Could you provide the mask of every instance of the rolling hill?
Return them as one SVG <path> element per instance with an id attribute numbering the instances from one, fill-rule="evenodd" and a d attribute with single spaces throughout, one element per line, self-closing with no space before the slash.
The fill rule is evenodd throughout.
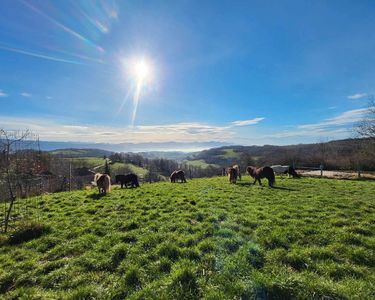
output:
<path id="1" fill-rule="evenodd" d="M 104 197 L 98 196 L 96 190 L 58 193 L 20 200 L 18 207 L 28 206 L 29 218 L 18 224 L 18 229 L 9 236 L 0 236 L 0 293 L 7 299 L 248 299 L 375 299 L 375 233 L 373 193 L 374 181 L 351 181 L 305 178 L 296 180 L 277 177 L 277 189 L 250 185 L 248 176 L 237 184 L 229 184 L 224 176 L 207 179 L 193 179 L 184 184 L 157 183 L 144 185 L 136 189 L 115 189 Z"/>

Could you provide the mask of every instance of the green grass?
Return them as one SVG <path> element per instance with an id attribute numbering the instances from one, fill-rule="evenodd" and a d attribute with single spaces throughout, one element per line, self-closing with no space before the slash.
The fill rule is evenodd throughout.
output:
<path id="1" fill-rule="evenodd" d="M 221 156 L 227 158 L 237 158 L 239 157 L 239 153 L 235 152 L 234 149 L 223 149 L 223 153 L 224 152 Z"/>
<path id="2" fill-rule="evenodd" d="M 78 158 L 73 158 L 71 159 L 76 167 L 80 167 L 82 166 L 89 167 L 93 167 L 101 165 L 104 165 L 105 161 L 103 158 L 99 157 L 76 157 Z M 70 158 L 66 158 L 69 160 L 70 160 Z"/>
<path id="3" fill-rule="evenodd" d="M 111 172 L 116 173 L 125 167 L 131 171 L 131 172 L 136 174 L 139 176 L 145 176 L 148 172 L 148 170 L 144 168 L 137 166 L 133 164 L 127 163 L 123 163 L 117 162 L 115 163 L 110 165 L 110 168 Z"/>
<path id="4" fill-rule="evenodd" d="M 79 191 L 44 195 L 38 202 L 40 212 L 31 209 L 37 223 L 29 224 L 12 239 L 0 238 L 0 294 L 10 299 L 145 299 L 375 299 L 375 223 L 374 182 L 304 178 L 298 179 L 277 178 L 277 189 L 250 185 L 248 176 L 236 185 L 231 184 L 223 177 L 192 180 L 185 184 L 160 183 L 146 184 L 137 189 L 116 189 L 100 199 L 94 191 Z"/>
<path id="5" fill-rule="evenodd" d="M 103 158 L 95 157 L 81 157 L 77 158 L 72 159 L 74 163 L 75 167 L 81 167 L 83 166 L 91 168 L 103 165 L 103 167 L 102 167 L 96 170 L 99 171 L 104 171 L 104 166 L 105 162 Z M 111 172 L 116 173 L 120 170 L 124 168 L 128 169 L 132 172 L 140 176 L 145 176 L 148 172 L 148 170 L 130 163 L 115 162 L 115 163 L 109 165 Z"/>
<path id="6" fill-rule="evenodd" d="M 210 164 L 206 163 L 203 159 L 199 160 L 185 160 L 184 163 L 189 166 L 201 168 L 205 169 L 211 166 L 212 167 L 219 167 L 218 165 L 214 164 Z"/>

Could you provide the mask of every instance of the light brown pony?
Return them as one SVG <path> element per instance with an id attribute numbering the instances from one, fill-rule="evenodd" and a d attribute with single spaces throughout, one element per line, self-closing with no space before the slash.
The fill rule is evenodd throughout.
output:
<path id="1" fill-rule="evenodd" d="M 242 180 L 240 169 L 239 165 L 235 164 L 237 165 L 232 166 L 232 168 L 236 169 L 237 173 L 237 175 L 240 181 Z"/>
<path id="2" fill-rule="evenodd" d="M 234 183 L 235 184 L 237 180 L 237 169 L 233 167 L 229 167 L 228 170 L 228 178 L 230 183 Z"/>
<path id="3" fill-rule="evenodd" d="M 180 170 L 175 170 L 175 172 L 174 170 L 170 176 L 170 182 L 173 183 L 174 183 L 179 180 L 182 182 L 187 182 L 186 180 L 184 171 Z"/>
<path id="4" fill-rule="evenodd" d="M 111 180 L 110 176 L 106 174 L 96 173 L 94 177 L 94 181 L 96 184 L 98 188 L 100 194 L 104 194 L 104 195 L 111 190 Z"/>

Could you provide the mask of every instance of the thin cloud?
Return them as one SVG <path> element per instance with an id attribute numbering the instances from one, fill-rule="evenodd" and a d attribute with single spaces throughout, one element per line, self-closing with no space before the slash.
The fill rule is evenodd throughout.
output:
<path id="1" fill-rule="evenodd" d="M 345 137 L 350 131 L 350 126 L 355 123 L 361 120 L 364 116 L 367 110 L 368 109 L 356 109 L 343 112 L 335 117 L 326 119 L 320 122 L 310 124 L 306 124 L 298 125 L 290 130 L 286 130 L 269 135 L 269 137 L 278 138 L 305 137 L 320 137 L 324 136 L 337 137 Z"/>
<path id="2" fill-rule="evenodd" d="M 0 90 L 0 97 L 6 97 L 9 95 L 7 94 L 4 92 L 3 91 L 3 90 Z"/>
<path id="3" fill-rule="evenodd" d="M 299 125 L 298 128 L 305 129 L 313 129 L 325 128 L 331 126 L 341 126 L 346 125 L 360 121 L 363 117 L 367 110 L 368 109 L 362 108 L 364 109 L 359 109 L 351 110 L 344 112 L 337 116 L 333 118 L 330 118 L 318 123 L 311 124 Z"/>
<path id="4" fill-rule="evenodd" d="M 23 92 L 19 94 L 22 96 L 25 97 L 32 97 L 32 94 L 25 92 Z"/>
<path id="5" fill-rule="evenodd" d="M 369 95 L 366 93 L 358 93 L 356 94 L 355 94 L 347 96 L 348 99 L 352 100 L 356 100 L 367 97 Z"/>
<path id="6" fill-rule="evenodd" d="M 46 99 L 50 100 L 54 98 L 50 96 L 46 96 Z"/>
<path id="7" fill-rule="evenodd" d="M 180 142 L 219 141 L 226 141 L 234 136 L 234 132 L 232 132 L 228 126 L 219 126 L 197 123 L 183 123 L 156 125 L 146 125 L 130 127 L 117 127 L 94 125 L 75 125 L 58 123 L 52 120 L 48 120 L 27 118 L 18 118 L 0 117 L 0 127 L 9 130 L 17 130 L 27 128 L 38 134 L 42 140 L 59 141 L 76 141 L 102 143 L 100 142 L 110 143 L 133 142 L 133 143 L 150 142 L 167 142 L 171 141 Z"/>
<path id="8" fill-rule="evenodd" d="M 256 118 L 248 120 L 241 120 L 235 121 L 231 123 L 233 127 L 234 126 L 243 126 L 254 125 L 260 122 L 266 118 L 262 117 L 259 117 L 257 118 Z"/>

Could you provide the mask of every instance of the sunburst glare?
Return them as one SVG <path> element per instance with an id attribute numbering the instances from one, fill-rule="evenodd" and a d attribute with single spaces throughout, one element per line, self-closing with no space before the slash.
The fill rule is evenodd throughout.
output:
<path id="1" fill-rule="evenodd" d="M 144 58 L 133 59 L 130 63 L 126 60 L 123 61 L 123 66 L 127 74 L 127 77 L 132 79 L 133 83 L 135 87 L 133 97 L 133 109 L 132 114 L 131 125 L 134 126 L 135 121 L 137 113 L 138 106 L 141 95 L 145 88 L 146 84 L 150 84 L 152 80 L 153 70 L 152 65 L 149 61 Z M 124 102 L 121 107 L 122 109 Z"/>

